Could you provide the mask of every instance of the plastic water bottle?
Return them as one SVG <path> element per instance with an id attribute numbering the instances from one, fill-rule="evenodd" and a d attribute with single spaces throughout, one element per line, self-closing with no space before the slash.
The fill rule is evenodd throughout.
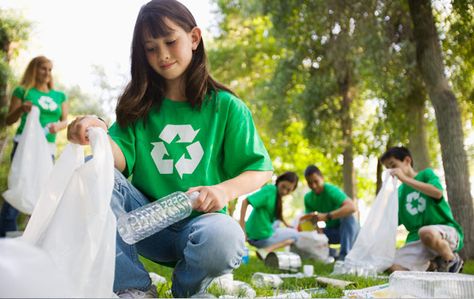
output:
<path id="1" fill-rule="evenodd" d="M 249 248 L 247 247 L 244 248 L 244 253 L 242 257 L 242 263 L 244 264 L 248 264 L 249 262 Z"/>
<path id="2" fill-rule="evenodd" d="M 131 245 L 151 235 L 156 233 L 172 224 L 177 222 L 189 216 L 193 209 L 194 202 L 199 196 L 199 192 L 192 192 L 189 196 L 183 192 L 176 192 L 120 216 L 117 221 L 117 229 L 122 238 L 126 243 Z"/>

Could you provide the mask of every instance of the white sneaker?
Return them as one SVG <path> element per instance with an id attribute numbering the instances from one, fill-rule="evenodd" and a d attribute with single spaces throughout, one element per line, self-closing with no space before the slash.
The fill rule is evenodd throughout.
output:
<path id="1" fill-rule="evenodd" d="M 128 289 L 121 291 L 117 292 L 116 295 L 120 298 L 157 298 L 158 294 L 157 293 L 156 287 L 155 285 L 151 285 L 149 289 L 147 291 L 143 291 L 136 289 Z"/>

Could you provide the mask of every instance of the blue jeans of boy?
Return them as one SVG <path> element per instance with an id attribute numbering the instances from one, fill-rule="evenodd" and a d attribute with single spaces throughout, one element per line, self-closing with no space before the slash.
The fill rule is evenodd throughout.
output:
<path id="1" fill-rule="evenodd" d="M 213 278 L 231 272 L 240 265 L 244 251 L 244 234 L 236 221 L 227 215 L 216 213 L 210 213 L 191 219 L 184 219 L 157 233 L 133 245 L 126 244 L 117 232 L 115 280 L 113 292 L 133 288 L 145 291 L 150 287 L 151 280 L 147 271 L 139 260 L 140 255 L 154 262 L 176 264 L 172 277 L 172 292 L 175 297 L 188 297 L 198 293 L 204 292 Z M 115 181 L 111 204 L 114 214 L 118 217 L 123 213 L 133 210 L 150 202 L 147 197 L 134 187 L 119 171 L 115 170 Z"/>
<path id="2" fill-rule="evenodd" d="M 341 246 L 340 248 L 339 259 L 343 260 L 348 253 L 352 248 L 355 242 L 357 235 L 359 231 L 359 225 L 353 215 L 352 215 L 339 219 L 340 223 L 339 227 L 331 228 L 324 228 L 324 234 L 329 238 L 329 244 L 340 244 Z"/>

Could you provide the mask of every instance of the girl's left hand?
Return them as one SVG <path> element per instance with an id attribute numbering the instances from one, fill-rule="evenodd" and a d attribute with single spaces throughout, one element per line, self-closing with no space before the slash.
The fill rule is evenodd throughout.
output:
<path id="1" fill-rule="evenodd" d="M 58 133 L 61 129 L 60 125 L 57 123 L 50 123 L 49 125 L 48 123 L 49 131 L 52 134 Z"/>
<path id="2" fill-rule="evenodd" d="M 189 194 L 195 191 L 200 192 L 198 199 L 197 199 L 193 208 L 197 211 L 209 213 L 210 212 L 214 212 L 220 210 L 225 207 L 229 200 L 227 195 L 223 189 L 215 185 L 213 186 L 200 186 L 194 187 L 189 189 L 186 193 Z"/>

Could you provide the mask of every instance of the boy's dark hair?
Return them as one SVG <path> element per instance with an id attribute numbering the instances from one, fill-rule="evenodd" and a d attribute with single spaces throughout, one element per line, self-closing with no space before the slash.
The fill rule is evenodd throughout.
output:
<path id="1" fill-rule="evenodd" d="M 305 170 L 304 174 L 305 176 L 306 177 L 314 173 L 315 173 L 320 176 L 323 177 L 323 175 L 321 171 L 317 166 L 313 165 L 309 165 Z"/>
<path id="2" fill-rule="evenodd" d="M 154 71 L 147 61 L 144 42 L 145 34 L 149 34 L 154 38 L 165 37 L 171 33 L 171 30 L 163 20 L 168 19 L 181 27 L 184 31 L 189 32 L 197 25 L 192 13 L 181 3 L 175 0 L 153 0 L 142 6 L 138 15 L 134 29 L 131 50 L 131 79 L 119 97 L 116 109 L 116 116 L 117 122 L 122 128 L 141 119 L 145 119 L 152 109 L 160 109 L 165 94 L 165 79 Z M 207 63 L 207 59 L 202 38 L 197 48 L 193 53 L 192 59 L 184 75 L 185 79 L 185 96 L 193 108 L 199 109 L 206 97 L 214 92 L 224 90 L 233 93 L 230 89 L 213 79 L 209 73 Z"/>
<path id="3" fill-rule="evenodd" d="M 400 146 L 395 146 L 397 147 L 392 147 L 387 150 L 380 158 L 380 160 L 382 163 L 388 159 L 392 157 L 398 160 L 403 161 L 406 157 L 410 157 L 411 159 L 411 165 L 413 168 L 413 160 L 412 156 L 410 152 L 406 147 Z"/>

